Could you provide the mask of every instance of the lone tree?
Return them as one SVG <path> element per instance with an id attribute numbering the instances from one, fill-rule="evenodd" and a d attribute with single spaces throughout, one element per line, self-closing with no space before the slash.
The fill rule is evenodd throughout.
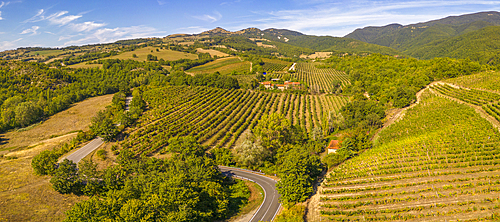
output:
<path id="1" fill-rule="evenodd" d="M 55 152 L 46 150 L 47 151 L 43 151 L 39 154 L 34 157 L 31 164 L 33 169 L 34 169 L 35 174 L 40 175 L 52 175 L 55 170 L 55 167 L 59 156 Z"/>
<path id="2" fill-rule="evenodd" d="M 77 166 L 75 163 L 67 159 L 60 163 L 58 168 L 55 172 L 53 176 L 50 181 L 54 189 L 60 193 L 65 194 L 73 193 L 76 194 L 81 194 L 81 189 L 82 191 L 83 184 L 80 178 L 79 178 Z"/>

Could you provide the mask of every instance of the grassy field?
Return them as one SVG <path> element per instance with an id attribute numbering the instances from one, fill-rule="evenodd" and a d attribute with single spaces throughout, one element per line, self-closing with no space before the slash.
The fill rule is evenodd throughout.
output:
<path id="1" fill-rule="evenodd" d="M 203 65 L 191 68 L 191 69 L 188 70 L 194 72 L 198 71 L 202 71 L 215 69 L 228 65 L 241 62 L 241 60 L 235 57 L 228 57 L 226 58 L 221 58 Z"/>
<path id="2" fill-rule="evenodd" d="M 250 62 L 246 61 L 241 61 L 240 59 L 233 57 L 225 57 L 227 58 L 222 58 L 206 64 L 189 69 L 187 72 L 195 74 L 212 74 L 210 73 L 218 72 L 222 74 L 229 74 L 233 72 L 234 71 L 241 73 L 248 72 L 250 69 Z"/>
<path id="3" fill-rule="evenodd" d="M 60 50 L 45 50 L 41 51 L 32 51 L 28 53 L 29 55 L 36 56 L 36 55 L 41 56 L 47 57 L 48 56 L 56 56 L 62 53 L 64 53 L 64 51 Z"/>
<path id="4" fill-rule="evenodd" d="M 146 61 L 147 55 L 150 54 L 157 56 L 158 60 L 163 59 L 168 61 L 172 61 L 180 59 L 196 59 L 199 57 L 195 54 L 193 54 L 182 52 L 165 49 L 161 49 L 158 47 L 144 47 L 146 48 L 141 48 L 133 51 L 125 52 L 115 56 L 109 57 L 109 59 L 130 59 L 138 61 Z M 133 54 L 136 54 L 137 58 L 133 58 Z M 160 51 L 156 51 L 157 48 Z"/>
<path id="5" fill-rule="evenodd" d="M 208 53 L 212 56 L 225 57 L 229 56 L 229 54 L 224 53 L 220 51 L 212 49 L 205 49 L 199 48 L 198 47 L 197 52 L 202 53 Z"/>
<path id="6" fill-rule="evenodd" d="M 445 80 L 445 82 L 447 82 L 466 87 L 470 88 L 474 88 L 492 90 L 499 91 L 500 93 L 500 72 L 499 72 L 487 71 L 489 72 L 484 72 L 476 74 Z"/>
<path id="7" fill-rule="evenodd" d="M 4 157 L 0 159 L 0 221 L 61 221 L 65 216 L 64 212 L 69 209 L 76 203 L 87 198 L 83 196 L 67 195 L 63 195 L 53 190 L 49 182 L 50 176 L 38 176 L 34 175 L 31 165 L 32 158 L 40 152 L 44 150 L 49 150 L 74 138 L 76 134 L 71 132 L 77 130 L 87 130 L 91 117 L 100 110 L 111 103 L 112 95 L 91 98 L 83 101 L 64 111 L 53 116 L 43 123 L 36 126 L 28 130 L 20 132 L 15 131 L 0 135 L 7 140 L 2 146 Z M 11 159 L 7 157 L 15 157 L 18 159 Z"/>
<path id="8" fill-rule="evenodd" d="M 86 64 L 86 62 L 82 62 L 84 63 L 80 63 L 67 66 L 70 68 L 97 68 L 95 67 L 100 68 L 102 67 L 102 64 Z"/>
<path id="9" fill-rule="evenodd" d="M 429 90 L 422 95 L 423 100 L 416 106 L 408 110 L 403 119 L 383 130 L 375 143 L 375 147 L 333 169 L 320 188 L 321 200 L 321 212 L 324 221 L 394 221 L 411 220 L 428 221 L 489 220 L 498 221 L 500 205 L 500 149 L 500 133 L 489 122 L 482 118 L 473 108 L 432 94 Z"/>

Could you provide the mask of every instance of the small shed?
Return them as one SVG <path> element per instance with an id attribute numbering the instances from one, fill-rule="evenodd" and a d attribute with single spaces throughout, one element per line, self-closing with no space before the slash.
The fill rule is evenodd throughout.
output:
<path id="1" fill-rule="evenodd" d="M 328 154 L 332 153 L 336 153 L 339 148 L 340 150 L 340 145 L 339 147 L 340 141 L 336 140 L 331 140 L 327 148 Z"/>

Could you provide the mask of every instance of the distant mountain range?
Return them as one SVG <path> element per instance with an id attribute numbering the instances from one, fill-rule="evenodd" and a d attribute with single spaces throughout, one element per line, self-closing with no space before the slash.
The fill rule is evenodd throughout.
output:
<path id="1" fill-rule="evenodd" d="M 372 26 L 358 29 L 343 37 L 320 36 L 308 35 L 293 30 L 271 28 L 263 30 L 256 28 L 249 28 L 232 32 L 219 27 L 196 34 L 176 34 L 163 37 L 177 43 L 181 42 L 192 43 L 209 39 L 209 45 L 217 45 L 226 47 L 230 50 L 262 55 L 275 55 L 291 57 L 298 57 L 302 55 L 308 55 L 318 51 L 341 53 L 378 53 L 388 55 L 410 56 L 421 59 L 431 59 L 437 57 L 468 58 L 474 61 L 500 66 L 500 12 L 490 11 L 456 16 L 451 16 L 441 19 L 407 25 L 394 24 L 378 27 Z M 27 47 L 0 53 L 0 58 L 8 58 L 29 60 L 34 58 L 23 56 L 23 51 L 39 51 L 44 49 L 33 48 Z M 148 43 L 162 42 L 157 38 L 149 38 L 145 39 L 138 39 L 124 40 L 109 44 L 121 46 Z M 83 48 L 92 48 L 95 52 L 95 47 L 90 46 L 72 46 L 65 49 Z"/>
<path id="2" fill-rule="evenodd" d="M 404 54 L 423 59 L 427 59 L 435 57 L 444 57 L 467 58 L 478 61 L 493 64 L 498 64 L 498 55 L 500 51 L 500 42 L 498 41 L 500 33 L 500 13 L 495 11 L 489 11 L 463 15 L 459 16 L 451 16 L 441 19 L 404 26 L 399 24 L 392 24 L 380 27 L 367 27 L 356 30 L 344 37 L 359 40 L 365 42 L 389 47 L 396 50 L 400 51 Z"/>
<path id="3" fill-rule="evenodd" d="M 392 55 L 406 55 L 422 59 L 427 59 L 438 57 L 469 58 L 483 63 L 500 64 L 498 55 L 500 54 L 500 12 L 490 11 L 456 16 L 451 16 L 441 19 L 407 25 L 394 24 L 378 27 L 372 26 L 358 29 L 343 37 L 319 36 L 308 35 L 295 31 L 274 28 L 263 30 L 252 28 L 231 32 L 221 28 L 206 31 L 194 36 L 242 36 L 250 38 L 266 39 L 273 42 L 285 44 L 317 51 L 326 51 L 360 53 L 378 53 Z"/>

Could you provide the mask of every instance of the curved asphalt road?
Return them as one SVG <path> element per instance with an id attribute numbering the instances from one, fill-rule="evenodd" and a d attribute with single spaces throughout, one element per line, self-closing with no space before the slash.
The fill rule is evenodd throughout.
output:
<path id="1" fill-rule="evenodd" d="M 275 185 L 276 181 L 268 177 L 240 169 L 222 166 L 219 167 L 223 174 L 240 178 L 246 179 L 256 183 L 261 186 L 265 193 L 264 201 L 259 208 L 250 221 L 250 222 L 267 221 L 272 221 L 276 215 L 281 206 L 279 202 L 279 194 L 276 189 Z"/>
<path id="2" fill-rule="evenodd" d="M 58 161 L 61 162 L 65 159 L 67 159 L 73 161 L 74 163 L 78 163 L 78 162 L 96 149 L 100 147 L 104 142 L 102 138 L 98 137 L 97 138 L 93 140 L 86 145 L 72 153 L 66 157 Z"/>

